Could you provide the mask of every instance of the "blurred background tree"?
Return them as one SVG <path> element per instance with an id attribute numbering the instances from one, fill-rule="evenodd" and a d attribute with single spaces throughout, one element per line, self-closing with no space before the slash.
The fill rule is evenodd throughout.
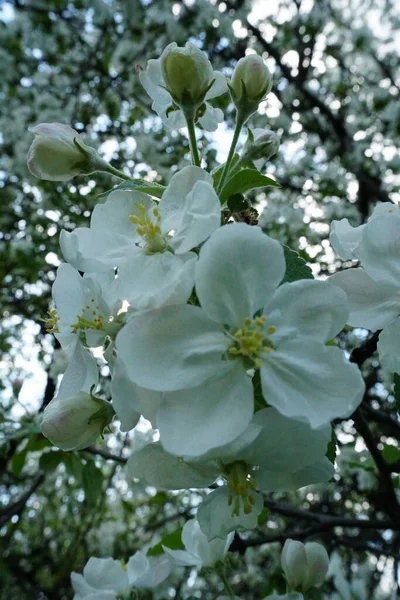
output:
<path id="1" fill-rule="evenodd" d="M 399 32 L 400 15 L 395 0 L 68 0 L 4 0 L 0 5 L 0 199 L 0 257 L 2 326 L 0 330 L 1 442 L 0 525 L 0 598 L 15 599 L 71 599 L 69 572 L 81 569 L 90 555 L 126 557 L 169 534 L 172 545 L 179 540 L 180 530 L 199 502 L 198 493 L 164 493 L 127 480 L 123 468 L 130 447 L 144 443 L 147 433 L 121 434 L 115 425 L 113 433 L 89 451 L 65 453 L 54 448 L 39 432 L 38 415 L 51 399 L 66 363 L 52 336 L 47 335 L 42 322 L 51 301 L 51 286 L 62 258 L 58 245 L 59 230 L 86 224 L 98 195 L 117 182 L 104 175 L 57 184 L 34 179 L 26 169 L 26 155 L 33 136 L 27 128 L 41 122 L 63 121 L 84 135 L 112 164 L 130 174 L 164 183 L 164 178 L 189 162 L 187 132 L 165 131 L 137 77 L 136 66 L 158 56 L 171 40 L 183 45 L 189 40 L 207 52 L 215 68 L 230 76 L 236 61 L 250 50 L 262 54 L 274 76 L 274 88 L 250 124 L 273 129 L 281 136 L 281 148 L 266 169 L 283 186 L 252 195 L 265 231 L 299 252 L 318 276 L 332 273 L 344 266 L 334 256 L 328 240 L 330 220 L 347 216 L 353 225 L 365 221 L 377 201 L 399 201 L 400 157 L 395 145 L 400 133 Z M 257 531 L 236 538 L 232 547 L 230 578 L 238 596 L 251 600 L 284 588 L 278 560 L 281 545 L 287 537 L 322 540 L 332 556 L 332 576 L 315 598 L 335 600 L 394 599 L 398 597 L 400 509 L 400 404 L 391 378 L 381 370 L 375 356 L 376 340 L 363 330 L 347 330 L 339 341 L 349 352 L 363 344 L 351 357 L 362 368 L 369 386 L 360 411 L 353 419 L 338 423 L 331 453 L 338 450 L 336 483 L 290 494 L 270 493 Z M 215 598 L 222 589 L 212 573 L 196 574 L 188 570 L 170 578 L 161 590 L 144 598 Z M 225 111 L 227 124 L 214 133 L 200 132 L 206 163 L 211 168 L 226 158 L 233 122 L 233 107 L 224 95 L 217 104 Z M 103 387 L 107 394 L 107 373 L 105 369 Z"/>

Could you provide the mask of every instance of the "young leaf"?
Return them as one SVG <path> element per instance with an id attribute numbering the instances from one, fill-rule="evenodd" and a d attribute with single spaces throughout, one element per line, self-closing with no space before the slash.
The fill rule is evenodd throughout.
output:
<path id="1" fill-rule="evenodd" d="M 285 275 L 281 283 L 291 282 L 302 279 L 313 279 L 313 277 L 311 269 L 306 263 L 298 254 L 298 253 L 291 249 L 287 246 L 282 244 L 284 251 L 285 260 L 286 264 L 286 270 Z"/>
<path id="2" fill-rule="evenodd" d="M 172 532 L 165 535 L 159 543 L 154 546 L 148 551 L 147 556 L 156 556 L 162 554 L 164 551 L 162 546 L 165 546 L 172 550 L 176 550 L 185 549 L 181 539 L 182 527 Z"/>
<path id="3" fill-rule="evenodd" d="M 115 187 L 99 195 L 98 198 L 100 200 L 105 200 L 108 196 L 110 194 L 115 191 L 130 191 L 143 192 L 156 197 L 160 199 L 166 187 L 154 182 L 150 182 L 140 179 L 136 179 L 138 180 L 126 181 L 121 183 Z"/>
<path id="4" fill-rule="evenodd" d="M 234 174 L 227 182 L 221 191 L 220 198 L 222 204 L 226 202 L 232 194 L 243 194 L 253 189 L 258 188 L 271 186 L 276 187 L 281 187 L 279 183 L 268 177 L 260 173 L 255 169 L 243 169 Z"/>
<path id="5" fill-rule="evenodd" d="M 84 468 L 82 473 L 82 477 L 83 487 L 87 504 L 92 507 L 95 506 L 98 500 L 102 493 L 103 476 L 102 472 L 92 461 L 88 461 Z"/>

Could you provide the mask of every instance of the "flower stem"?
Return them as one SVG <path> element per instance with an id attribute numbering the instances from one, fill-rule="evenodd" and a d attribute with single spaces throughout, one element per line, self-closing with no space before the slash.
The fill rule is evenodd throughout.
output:
<path id="1" fill-rule="evenodd" d="M 223 566 L 222 566 L 216 570 L 224 586 L 226 591 L 230 598 L 234 599 L 235 597 L 233 590 L 226 576 L 225 571 Z"/>
<path id="2" fill-rule="evenodd" d="M 197 146 L 197 142 L 196 138 L 194 120 L 194 115 L 190 112 L 186 110 L 185 115 L 188 130 L 190 147 L 192 159 L 192 164 L 196 166 L 200 166 L 201 162 Z"/>
<path id="3" fill-rule="evenodd" d="M 229 171 L 236 147 L 241 129 L 244 123 L 244 120 L 238 112 L 237 114 L 234 133 L 233 136 L 232 141 L 227 160 L 224 167 L 219 183 L 218 192 L 222 190 L 224 183 Z"/>
<path id="4" fill-rule="evenodd" d="M 103 172 L 105 172 L 115 176 L 123 180 L 130 181 L 134 179 L 129 176 L 125 174 L 121 171 L 115 168 L 107 163 L 105 163 L 104 167 L 100 169 Z"/>

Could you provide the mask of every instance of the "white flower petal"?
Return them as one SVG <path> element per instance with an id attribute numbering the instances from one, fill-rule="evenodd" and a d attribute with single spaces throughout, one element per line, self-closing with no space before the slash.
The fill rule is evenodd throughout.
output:
<path id="1" fill-rule="evenodd" d="M 60 248 L 65 259 L 78 270 L 90 272 L 105 271 L 120 265 L 127 261 L 132 254 L 139 251 L 134 240 L 130 240 L 124 236 L 112 233 L 105 230 L 98 231 L 82 227 L 70 232 L 63 230 L 60 235 Z M 135 229 L 133 223 L 131 228 Z"/>
<path id="2" fill-rule="evenodd" d="M 391 372 L 400 373 L 400 318 L 397 318 L 386 326 L 380 334 L 379 336 L 378 349 L 381 362 L 383 368 Z"/>
<path id="3" fill-rule="evenodd" d="M 197 257 L 195 253 L 190 252 L 177 256 L 168 251 L 163 253 L 157 253 L 149 255 L 142 252 L 133 255 L 127 263 L 120 267 L 119 272 L 112 289 L 115 296 L 121 297 L 128 301 L 134 311 L 140 311 L 153 309 L 172 304 L 184 304 L 190 296 L 194 285 L 194 274 Z"/>
<path id="4" fill-rule="evenodd" d="M 85 566 L 83 571 L 83 575 L 88 584 L 96 589 L 104 591 L 108 590 L 112 591 L 119 590 L 125 590 L 128 586 L 128 579 L 126 574 L 123 569 L 120 561 L 109 558 L 99 558 L 91 557 Z"/>
<path id="5" fill-rule="evenodd" d="M 171 241 L 171 245 L 175 252 L 181 254 L 194 248 L 203 242 L 220 226 L 221 218 L 221 206 L 220 201 L 212 185 L 206 181 L 199 181 L 194 184 L 191 192 L 187 195 L 179 225 L 177 225 L 175 234 Z"/>
<path id="6" fill-rule="evenodd" d="M 347 296 L 350 312 L 348 320 L 348 324 L 354 327 L 362 327 L 374 331 L 382 328 L 400 314 L 400 290 L 399 286 L 388 286 L 375 282 L 362 268 L 354 268 L 335 274 L 329 278 L 329 281 L 343 289 Z"/>
<path id="7" fill-rule="evenodd" d="M 240 500 L 241 508 L 239 517 L 232 514 L 233 507 L 229 503 L 230 492 L 227 486 L 222 486 L 209 494 L 198 508 L 197 517 L 200 527 L 203 532 L 207 537 L 209 541 L 219 538 L 224 539 L 231 532 L 237 530 L 245 530 L 254 529 L 257 525 L 257 519 L 263 508 L 263 499 L 260 494 L 254 493 L 255 502 L 251 513 L 246 515 L 243 510 L 241 497 Z"/>
<path id="8" fill-rule="evenodd" d="M 261 377 L 263 394 L 267 402 L 273 406 L 282 414 L 288 417 L 308 421 L 313 429 L 327 424 L 335 418 L 350 416 L 362 400 L 365 386 L 357 365 L 347 362 L 343 352 L 338 348 L 328 347 L 307 337 L 283 341 L 276 350 L 270 351 L 261 368 Z"/>
<path id="9" fill-rule="evenodd" d="M 331 436 L 331 430 L 329 426 L 316 430 L 312 430 L 308 423 L 302 422 L 282 416 L 275 408 L 270 407 L 256 412 L 252 420 L 252 425 L 259 425 L 262 429 L 256 439 L 240 453 L 240 458 L 253 465 L 260 465 L 260 471 L 264 468 L 281 473 L 292 473 L 314 462 L 318 458 L 325 455 Z"/>
<path id="10" fill-rule="evenodd" d="M 140 551 L 131 556 L 126 566 L 129 583 L 129 585 L 137 589 L 150 589 L 155 587 L 167 578 L 171 569 L 171 564 L 167 556 L 153 557 L 148 557 Z"/>
<path id="11" fill-rule="evenodd" d="M 255 312 L 263 308 L 270 300 L 284 275 L 285 265 L 283 250 L 280 244 L 262 232 L 260 228 L 247 225 L 243 223 L 236 223 L 219 228 L 202 247 L 196 267 L 195 284 L 198 297 L 203 308 L 212 319 L 225 324 L 241 326 L 246 317 L 252 318 Z"/>
<path id="12" fill-rule="evenodd" d="M 141 389 L 130 381 L 126 373 L 125 367 L 121 361 L 117 359 L 111 383 L 111 387 L 112 405 L 117 415 L 121 422 L 121 431 L 129 431 L 135 427 L 140 418 L 140 414 L 137 410 L 138 403 L 136 399 L 140 393 Z"/>
<path id="13" fill-rule="evenodd" d="M 282 337 L 292 337 L 298 335 L 310 337 L 326 342 L 339 333 L 346 323 L 348 311 L 346 294 L 340 288 L 323 281 L 298 280 L 292 283 L 285 283 L 277 289 L 270 304 L 264 311 L 267 317 L 268 324 L 275 326 L 277 330 L 273 341 Z"/>
<path id="14" fill-rule="evenodd" d="M 382 284 L 399 288 L 400 274 L 400 213 L 396 207 L 392 207 L 395 213 L 373 219 L 366 225 L 360 242 L 355 252 L 356 256 L 361 262 L 363 267 L 368 275 L 377 282 Z"/>
<path id="15" fill-rule="evenodd" d="M 176 230 L 181 222 L 187 197 L 192 191 L 197 182 L 202 181 L 212 184 L 212 180 L 211 175 L 199 167 L 195 166 L 187 166 L 182 169 L 173 175 L 168 185 L 163 194 L 159 204 L 159 210 L 162 222 L 162 227 L 164 232 L 168 232 L 172 230 Z"/>
<path id="16" fill-rule="evenodd" d="M 182 550 L 173 550 L 163 545 L 164 552 L 169 555 L 177 566 L 195 566 L 201 568 L 202 564 L 200 558 L 189 553 L 189 552 Z"/>
<path id="17" fill-rule="evenodd" d="M 140 450 L 131 454 L 127 466 L 129 475 L 134 478 L 143 479 L 148 483 L 158 488 L 170 490 L 207 487 L 212 484 L 219 474 L 217 469 L 211 464 L 203 463 L 192 463 L 185 461 L 178 457 L 169 454 L 163 450 L 162 446 L 158 443 L 151 443 Z"/>
<path id="18" fill-rule="evenodd" d="M 166 450 L 171 453 L 180 456 L 200 456 L 211 449 L 231 442 L 246 429 L 253 415 L 253 390 L 251 380 L 243 369 L 237 369 L 217 376 L 194 388 L 164 394 L 157 418 L 157 426 L 160 431 L 160 440 Z"/>
<path id="19" fill-rule="evenodd" d="M 78 343 L 77 343 L 65 373 L 60 384 L 57 396 L 57 399 L 69 398 L 80 392 L 90 392 L 93 385 L 97 385 L 99 375 L 96 361 L 90 352 L 85 349 Z"/>
<path id="20" fill-rule="evenodd" d="M 223 122 L 224 118 L 224 115 L 221 109 L 212 107 L 207 101 L 205 104 L 206 109 L 203 115 L 199 118 L 199 122 L 203 128 L 207 131 L 215 131 L 218 127 L 219 123 Z"/>
<path id="21" fill-rule="evenodd" d="M 213 71 L 213 77 L 215 80 L 213 84 L 206 94 L 206 99 L 209 99 L 217 97 L 227 92 L 228 91 L 227 82 L 227 78 L 222 72 L 218 71 Z"/>
<path id="22" fill-rule="evenodd" d="M 220 325 L 210 320 L 200 308 L 188 305 L 175 305 L 148 312 L 131 319 L 117 335 L 116 345 L 120 358 L 125 364 L 128 375 L 136 384 L 147 389 L 162 391 L 172 391 L 196 386 L 217 374 L 229 371 L 235 367 L 235 361 L 222 360 L 229 343 Z"/>
<path id="23" fill-rule="evenodd" d="M 216 539 L 210 542 L 208 541 L 206 536 L 202 531 L 198 522 L 195 518 L 185 522 L 182 532 L 182 540 L 186 549 L 186 559 L 190 558 L 196 561 L 191 564 L 197 564 L 201 567 L 213 566 L 215 563 L 223 558 L 232 542 L 233 534 L 229 534 L 225 539 Z"/>
<path id="24" fill-rule="evenodd" d="M 271 471 L 262 467 L 257 472 L 255 475 L 257 482 L 257 486 L 264 491 L 286 491 L 298 489 L 305 486 L 329 481 L 334 476 L 334 467 L 330 461 L 324 457 L 314 463 L 298 470 L 293 473 L 283 471 Z"/>
<path id="25" fill-rule="evenodd" d="M 331 224 L 330 237 L 330 242 L 336 253 L 343 259 L 347 260 L 356 258 L 354 255 L 354 251 L 357 247 L 361 239 L 362 232 L 365 226 L 364 224 L 357 227 L 351 226 L 347 218 L 338 221 L 334 220 Z"/>

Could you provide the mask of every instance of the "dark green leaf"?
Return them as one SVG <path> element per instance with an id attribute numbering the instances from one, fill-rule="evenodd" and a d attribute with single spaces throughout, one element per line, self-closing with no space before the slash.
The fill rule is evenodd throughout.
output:
<path id="1" fill-rule="evenodd" d="M 337 451 L 337 441 L 334 428 L 332 426 L 332 431 L 330 443 L 329 441 L 326 454 L 326 456 L 332 464 L 334 464 L 336 459 Z"/>
<path id="2" fill-rule="evenodd" d="M 43 472 L 49 473 L 55 470 L 61 462 L 63 462 L 65 457 L 65 453 L 61 451 L 52 451 L 42 454 L 39 461 L 39 466 L 40 470 L 45 471 Z"/>
<path id="3" fill-rule="evenodd" d="M 382 453 L 385 461 L 390 464 L 394 463 L 400 460 L 400 449 L 394 446 L 390 445 L 385 445 L 385 446 Z"/>
<path id="4" fill-rule="evenodd" d="M 173 550 L 185 549 L 181 539 L 182 527 L 173 532 L 168 534 L 163 537 L 161 541 L 148 551 L 148 556 L 156 556 L 162 554 L 164 551 L 162 547 L 163 545 Z"/>
<path id="5" fill-rule="evenodd" d="M 286 270 L 285 275 L 281 283 L 291 282 L 302 279 L 313 279 L 313 277 L 311 269 L 302 258 L 298 255 L 298 253 L 286 246 L 282 245 L 283 246 L 286 265 Z"/>
<path id="6" fill-rule="evenodd" d="M 155 197 L 160 198 L 165 190 L 165 186 L 163 186 L 154 182 L 150 182 L 140 179 L 136 179 L 138 180 L 126 181 L 121 183 L 115 187 L 99 195 L 98 198 L 100 200 L 106 199 L 111 192 L 118 191 L 122 191 L 143 192 Z"/>
<path id="7" fill-rule="evenodd" d="M 265 507 L 264 507 L 258 517 L 257 522 L 258 527 L 262 527 L 265 523 L 267 520 L 269 516 L 269 509 Z"/>
<path id="8" fill-rule="evenodd" d="M 84 467 L 82 473 L 82 479 L 83 487 L 85 495 L 85 499 L 89 506 L 95 506 L 98 500 L 102 493 L 103 475 L 101 470 L 95 465 L 93 461 L 88 461 Z"/>
<path id="9" fill-rule="evenodd" d="M 397 410 L 400 411 L 400 376 L 398 373 L 394 373 L 394 380 L 393 378 L 394 384 L 394 396 Z"/>
<path id="10" fill-rule="evenodd" d="M 224 186 L 220 194 L 221 203 L 226 202 L 231 195 L 240 193 L 243 194 L 253 189 L 258 188 L 271 186 L 276 187 L 281 187 L 277 182 L 270 178 L 261 174 L 255 169 L 243 169 L 234 174 L 227 182 Z"/>

